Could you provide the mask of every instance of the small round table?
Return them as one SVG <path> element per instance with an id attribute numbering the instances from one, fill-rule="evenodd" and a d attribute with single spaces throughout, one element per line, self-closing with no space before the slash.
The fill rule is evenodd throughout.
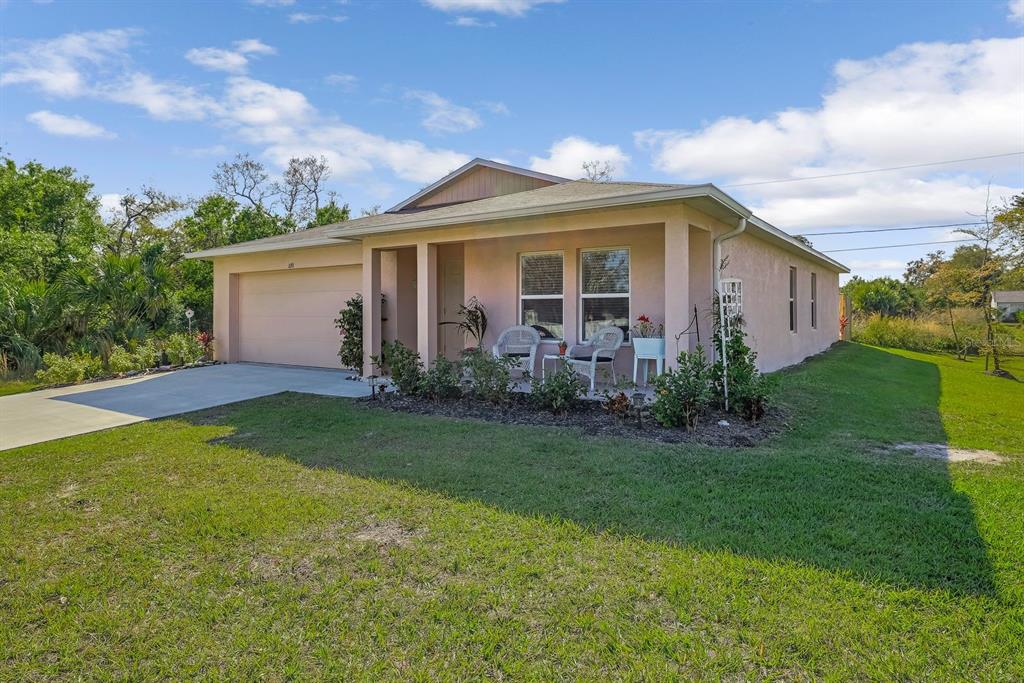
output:
<path id="1" fill-rule="evenodd" d="M 542 371 L 542 380 L 545 379 L 546 373 L 546 367 L 547 361 L 552 360 L 564 360 L 569 357 L 565 354 L 560 354 L 556 353 L 554 354 L 544 354 L 542 357 L 541 369 Z"/>
<path id="2" fill-rule="evenodd" d="M 643 365 L 644 373 L 644 384 L 648 384 L 648 371 L 649 373 L 648 361 L 655 360 L 656 368 L 656 375 L 662 374 L 664 369 L 665 355 L 661 353 L 654 355 L 649 355 L 634 349 L 634 362 L 633 383 L 637 384 L 638 367 L 640 361 L 644 361 Z"/>

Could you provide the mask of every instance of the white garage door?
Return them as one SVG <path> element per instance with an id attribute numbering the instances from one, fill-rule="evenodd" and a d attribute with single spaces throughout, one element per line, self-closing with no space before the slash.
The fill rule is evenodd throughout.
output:
<path id="1" fill-rule="evenodd" d="M 238 285 L 238 317 L 239 359 L 243 361 L 340 368 L 338 356 L 340 337 L 334 322 L 346 301 L 357 292 L 361 284 L 361 267 L 357 265 L 240 274 Z"/>

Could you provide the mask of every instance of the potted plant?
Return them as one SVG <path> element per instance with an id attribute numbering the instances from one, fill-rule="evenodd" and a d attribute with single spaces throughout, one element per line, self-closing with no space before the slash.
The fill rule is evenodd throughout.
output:
<path id="1" fill-rule="evenodd" d="M 645 314 L 641 313 L 631 331 L 631 338 L 636 356 L 648 358 L 664 357 L 665 349 L 664 324 L 655 322 Z"/>

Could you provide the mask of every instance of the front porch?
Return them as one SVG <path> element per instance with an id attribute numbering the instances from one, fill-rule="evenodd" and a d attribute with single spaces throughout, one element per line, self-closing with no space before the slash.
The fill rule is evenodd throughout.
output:
<path id="1" fill-rule="evenodd" d="M 626 339 L 614 356 L 614 370 L 619 379 L 633 379 L 634 355 L 628 331 L 641 313 L 665 324 L 666 366 L 672 366 L 679 351 L 694 349 L 699 342 L 707 346 L 711 334 L 710 311 L 712 292 L 712 229 L 709 224 L 690 220 L 685 211 L 634 211 L 630 213 L 605 212 L 585 221 L 581 217 L 520 221 L 515 231 L 506 223 L 495 229 L 448 229 L 405 242 L 399 237 L 366 239 L 363 244 L 364 340 L 364 373 L 375 373 L 370 357 L 379 354 L 382 341 L 399 341 L 418 352 L 426 365 L 440 355 L 456 361 L 464 349 L 478 344 L 454 326 L 441 323 L 458 321 L 458 306 L 475 297 L 486 309 L 489 324 L 480 345 L 489 350 L 503 330 L 517 324 L 532 326 L 542 336 L 531 373 L 540 376 L 544 355 L 555 355 L 562 340 L 571 348 L 605 325 L 622 328 Z M 598 395 L 611 384 L 610 378 L 594 392 Z"/>

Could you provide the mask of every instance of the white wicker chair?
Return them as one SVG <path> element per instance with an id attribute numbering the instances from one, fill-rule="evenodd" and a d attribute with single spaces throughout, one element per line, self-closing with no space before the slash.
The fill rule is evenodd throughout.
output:
<path id="1" fill-rule="evenodd" d="M 599 365 L 606 365 L 610 369 L 613 383 L 617 382 L 614 366 L 615 354 L 624 342 L 624 331 L 618 327 L 611 326 L 599 329 L 585 344 L 572 345 L 567 353 L 567 363 L 577 371 L 589 377 L 591 394 L 595 391 L 596 373 Z"/>
<path id="2" fill-rule="evenodd" d="M 532 374 L 535 363 L 536 353 L 540 343 L 540 335 L 533 327 L 520 325 L 505 329 L 499 336 L 492 348 L 493 355 L 497 358 L 505 357 L 514 359 L 518 368 L 525 374 Z"/>

